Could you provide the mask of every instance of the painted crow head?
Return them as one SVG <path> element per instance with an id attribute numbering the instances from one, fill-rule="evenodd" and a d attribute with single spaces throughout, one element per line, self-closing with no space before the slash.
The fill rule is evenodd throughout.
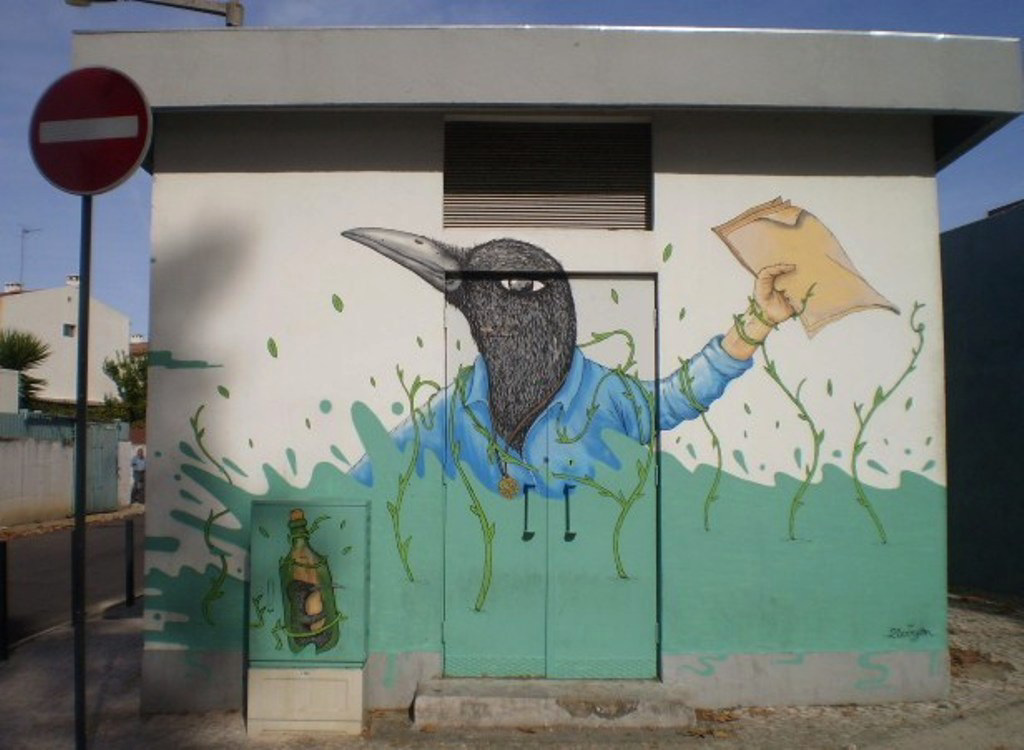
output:
<path id="1" fill-rule="evenodd" d="M 345 231 L 343 236 L 366 245 L 410 270 L 444 293 L 447 300 L 466 317 L 476 344 L 487 365 L 490 385 L 489 402 L 493 428 L 512 448 L 521 449 L 527 429 L 559 389 L 570 366 L 576 342 L 576 313 L 570 286 L 560 263 L 538 246 L 512 239 L 497 239 L 469 248 L 453 247 L 422 236 L 388 229 L 362 228 Z"/>

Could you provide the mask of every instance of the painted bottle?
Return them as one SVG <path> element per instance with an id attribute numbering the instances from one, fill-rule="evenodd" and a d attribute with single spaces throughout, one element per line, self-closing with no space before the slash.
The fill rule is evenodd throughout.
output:
<path id="1" fill-rule="evenodd" d="M 309 531 L 304 513 L 301 509 L 295 509 L 290 512 L 289 528 L 290 550 L 280 563 L 280 577 L 288 644 L 292 652 L 297 653 L 310 644 L 314 644 L 316 653 L 321 653 L 335 647 L 339 641 L 341 616 L 337 606 L 331 572 L 326 558 L 314 550 L 309 543 Z"/>

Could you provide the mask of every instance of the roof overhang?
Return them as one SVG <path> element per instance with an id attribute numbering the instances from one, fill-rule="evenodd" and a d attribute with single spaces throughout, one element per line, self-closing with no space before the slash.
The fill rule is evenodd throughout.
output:
<path id="1" fill-rule="evenodd" d="M 393 108 L 498 109 L 579 108 L 782 110 L 924 114 L 934 117 L 936 164 L 941 168 L 1024 110 L 1024 78 L 1019 40 L 926 34 L 675 28 L 536 27 L 389 28 L 257 29 L 76 33 L 74 40 L 74 66 L 105 65 L 125 71 L 142 86 L 154 109 L 303 108 Z"/>

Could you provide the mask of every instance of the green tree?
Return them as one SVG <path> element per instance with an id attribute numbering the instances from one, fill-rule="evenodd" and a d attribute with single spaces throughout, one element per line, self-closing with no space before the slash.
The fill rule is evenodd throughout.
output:
<path id="1" fill-rule="evenodd" d="M 28 374 L 28 372 L 40 366 L 51 354 L 50 346 L 31 333 L 10 329 L 0 329 L 0 368 L 19 371 L 19 408 L 26 408 L 37 399 L 41 390 L 46 384 L 46 380 Z"/>
<path id="2" fill-rule="evenodd" d="M 115 407 L 120 412 L 119 417 L 132 424 L 143 422 L 146 416 L 148 373 L 148 354 L 132 356 L 120 350 L 113 359 L 106 358 L 103 363 L 103 372 L 114 381 L 118 391 L 118 401 L 107 399 L 107 405 Z"/>

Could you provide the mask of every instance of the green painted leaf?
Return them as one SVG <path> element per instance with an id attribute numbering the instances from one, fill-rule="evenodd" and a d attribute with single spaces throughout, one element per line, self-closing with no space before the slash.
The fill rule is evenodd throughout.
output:
<path id="1" fill-rule="evenodd" d="M 337 294 L 333 294 L 331 299 L 334 309 L 340 314 L 344 309 L 344 302 Z"/>
<path id="2" fill-rule="evenodd" d="M 372 375 L 370 378 L 370 382 L 371 386 L 375 388 L 377 384 L 375 379 Z"/>
<path id="3" fill-rule="evenodd" d="M 830 379 L 827 380 L 826 389 L 827 395 L 831 397 L 833 394 L 833 381 Z"/>
<path id="4" fill-rule="evenodd" d="M 244 477 L 248 476 L 246 472 L 239 466 L 233 461 L 229 458 L 225 456 L 221 459 L 223 464 L 237 474 Z"/>
<path id="5" fill-rule="evenodd" d="M 259 533 L 265 538 L 270 538 L 270 534 L 262 525 L 258 527 L 258 529 Z"/>
<path id="6" fill-rule="evenodd" d="M 681 321 L 685 318 L 686 314 L 686 309 L 687 308 L 684 307 L 680 308 L 680 309 L 678 317 L 679 321 Z"/>
<path id="7" fill-rule="evenodd" d="M 801 468 L 803 464 L 802 456 L 802 452 L 799 447 L 794 450 L 794 458 L 797 468 Z"/>
<path id="8" fill-rule="evenodd" d="M 423 348 L 424 344 L 423 340 L 421 336 L 417 336 L 416 338 L 416 342 L 419 348 Z"/>
<path id="9" fill-rule="evenodd" d="M 267 339 L 266 347 L 271 357 L 277 358 L 279 353 L 278 346 L 276 342 L 273 337 Z"/>
<path id="10" fill-rule="evenodd" d="M 230 393 L 229 389 L 222 385 L 218 385 L 217 390 L 220 395 L 225 398 L 230 398 Z"/>
<path id="11" fill-rule="evenodd" d="M 618 293 L 616 289 L 612 288 L 610 293 L 612 301 L 616 304 L 620 303 L 619 302 L 619 297 Z"/>
<path id="12" fill-rule="evenodd" d="M 307 429 L 311 429 L 311 422 L 309 418 L 306 418 L 305 421 L 305 425 Z"/>
<path id="13" fill-rule="evenodd" d="M 905 405 L 905 410 L 909 410 L 908 411 L 912 408 L 913 404 L 913 397 L 910 397 L 906 400 Z"/>
<path id="14" fill-rule="evenodd" d="M 873 459 L 867 459 L 866 464 L 871 468 L 884 474 L 888 474 L 888 470 L 883 466 L 879 463 Z"/>
<path id="15" fill-rule="evenodd" d="M 751 408 L 748 403 L 744 402 L 743 406 L 746 414 L 750 415 L 752 412 Z"/>
<path id="16" fill-rule="evenodd" d="M 352 546 L 350 545 L 342 549 L 341 553 L 342 555 L 346 555 L 350 554 L 352 550 Z"/>
<path id="17" fill-rule="evenodd" d="M 663 262 L 667 262 L 671 256 L 673 251 L 673 247 L 671 243 L 670 243 L 665 246 L 663 253 Z"/>
<path id="18" fill-rule="evenodd" d="M 928 460 L 923 466 L 921 470 L 923 472 L 928 471 L 936 466 L 936 462 L 933 460 Z"/>

